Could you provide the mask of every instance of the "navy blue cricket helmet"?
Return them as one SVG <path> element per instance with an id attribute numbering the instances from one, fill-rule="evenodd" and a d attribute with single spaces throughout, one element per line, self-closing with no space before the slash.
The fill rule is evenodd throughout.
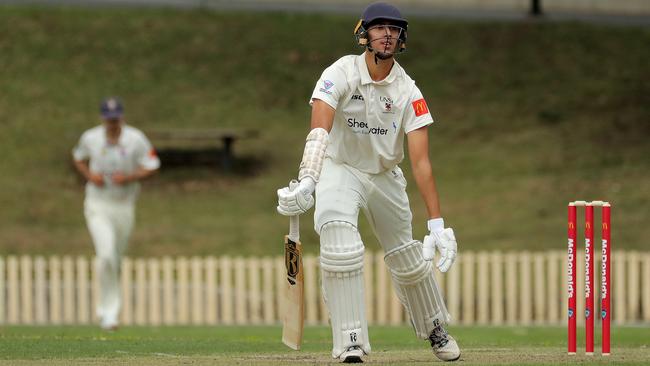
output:
<path id="1" fill-rule="evenodd" d="M 398 42 L 397 53 L 405 51 L 406 45 L 408 22 L 402 15 L 398 8 L 390 4 L 383 2 L 376 2 L 367 6 L 363 12 L 361 18 L 358 22 L 354 30 L 354 34 L 358 44 L 361 46 L 370 48 L 370 42 L 368 38 L 368 29 L 373 26 L 382 22 L 388 22 L 392 25 L 401 28 Z"/>

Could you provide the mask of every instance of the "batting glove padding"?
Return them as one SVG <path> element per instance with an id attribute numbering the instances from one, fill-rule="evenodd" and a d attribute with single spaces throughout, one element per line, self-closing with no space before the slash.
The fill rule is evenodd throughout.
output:
<path id="1" fill-rule="evenodd" d="M 304 178 L 308 177 L 312 178 L 314 182 L 318 182 L 322 168 L 325 153 L 329 140 L 329 134 L 324 128 L 316 128 L 311 130 L 307 137 L 302 159 L 299 169 L 299 174 L 298 178 L 301 182 Z"/>
<path id="2" fill-rule="evenodd" d="M 293 191 L 290 187 L 285 187 L 281 189 L 277 190 L 278 201 L 277 212 L 286 216 L 293 216 L 302 214 L 308 211 L 314 204 L 314 199 L 313 194 L 315 187 L 315 182 L 309 177 L 305 177 Z"/>
<path id="3" fill-rule="evenodd" d="M 423 242 L 423 258 L 428 261 L 430 261 L 434 259 L 436 248 L 440 253 L 440 259 L 436 265 L 437 268 L 442 272 L 447 272 L 456 259 L 457 253 L 457 244 L 453 229 L 449 228 L 444 229 L 444 222 L 441 218 L 439 219 L 429 220 L 428 225 L 431 234 L 425 236 Z"/>

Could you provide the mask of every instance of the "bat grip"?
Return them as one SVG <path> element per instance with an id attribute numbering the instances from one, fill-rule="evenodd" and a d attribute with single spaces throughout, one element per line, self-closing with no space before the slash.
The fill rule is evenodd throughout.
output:
<path id="1" fill-rule="evenodd" d="M 299 215 L 294 215 L 296 216 L 290 216 L 289 234 L 288 235 L 290 239 L 294 241 L 298 241 L 299 239 Z"/>

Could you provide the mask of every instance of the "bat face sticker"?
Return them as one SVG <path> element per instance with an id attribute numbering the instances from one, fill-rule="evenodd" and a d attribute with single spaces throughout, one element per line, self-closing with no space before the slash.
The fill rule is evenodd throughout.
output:
<path id="1" fill-rule="evenodd" d="M 296 285 L 296 279 L 299 273 L 300 269 L 299 262 L 300 264 L 300 254 L 296 247 L 296 243 L 291 240 L 292 239 L 287 239 L 287 243 L 285 245 L 285 265 L 287 272 L 287 278 L 288 282 L 292 285 Z"/>

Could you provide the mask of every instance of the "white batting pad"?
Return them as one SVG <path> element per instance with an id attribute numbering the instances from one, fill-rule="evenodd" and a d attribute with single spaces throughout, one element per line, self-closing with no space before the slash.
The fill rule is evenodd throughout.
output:
<path id="1" fill-rule="evenodd" d="M 329 311 L 333 336 L 333 344 L 332 357 L 337 358 L 351 346 L 359 346 L 366 354 L 370 353 L 367 322 L 365 314 L 363 270 L 364 247 L 356 227 L 349 223 L 341 221 L 332 221 L 323 225 L 320 235 L 320 260 L 322 279 L 323 295 Z"/>
<path id="2" fill-rule="evenodd" d="M 311 177 L 315 182 L 319 181 L 321 171 L 325 154 L 325 151 L 329 141 L 329 134 L 324 128 L 316 128 L 311 130 L 307 137 L 302 159 L 300 165 L 298 179 L 301 180 L 305 177 Z"/>
<path id="3" fill-rule="evenodd" d="M 387 253 L 384 259 L 391 273 L 394 284 L 399 297 L 409 314 L 417 336 L 422 339 L 427 339 L 434 327 L 434 319 L 446 323 L 451 319 L 444 303 L 444 299 L 435 279 L 431 262 L 424 260 L 422 254 L 422 244 L 418 241 L 412 241 L 396 248 Z"/>

